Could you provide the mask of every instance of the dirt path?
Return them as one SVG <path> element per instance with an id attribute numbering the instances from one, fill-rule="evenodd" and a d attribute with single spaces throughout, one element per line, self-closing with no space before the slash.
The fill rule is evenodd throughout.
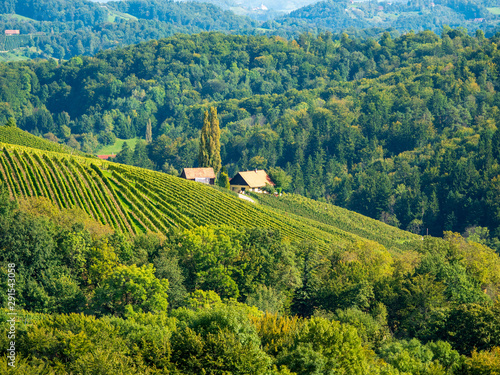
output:
<path id="1" fill-rule="evenodd" d="M 238 197 L 241 199 L 243 199 L 252 203 L 256 204 L 256 203 L 253 199 L 242 194 L 238 194 Z"/>

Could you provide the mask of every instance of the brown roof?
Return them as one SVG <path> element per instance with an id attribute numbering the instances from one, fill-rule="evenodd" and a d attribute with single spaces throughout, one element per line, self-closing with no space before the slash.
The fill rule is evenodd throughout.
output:
<path id="1" fill-rule="evenodd" d="M 267 183 L 273 186 L 275 185 L 264 170 L 256 170 L 252 171 L 248 171 L 240 172 L 232 179 L 231 179 L 230 183 L 236 185 L 243 185 L 241 179 L 251 188 L 255 188 L 264 187 Z M 242 178 L 238 178 L 239 175 Z"/>
<path id="2" fill-rule="evenodd" d="M 182 176 L 186 179 L 191 180 L 197 178 L 206 178 L 215 179 L 215 174 L 213 168 L 184 168 L 182 174 Z"/>

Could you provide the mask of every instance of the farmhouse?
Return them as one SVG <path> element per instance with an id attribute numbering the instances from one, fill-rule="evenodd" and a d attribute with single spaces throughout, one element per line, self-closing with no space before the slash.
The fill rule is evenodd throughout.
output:
<path id="1" fill-rule="evenodd" d="M 20 30 L 5 30 L 5 35 L 18 35 L 20 34 Z"/>
<path id="2" fill-rule="evenodd" d="M 264 170 L 256 170 L 252 171 L 238 172 L 230 181 L 231 191 L 249 191 L 260 192 L 262 187 L 263 188 L 267 185 L 275 186 L 275 185 Z"/>
<path id="3" fill-rule="evenodd" d="M 214 185 L 215 179 L 215 174 L 213 168 L 184 168 L 182 172 L 180 177 L 189 180 L 200 182 L 205 184 Z"/>

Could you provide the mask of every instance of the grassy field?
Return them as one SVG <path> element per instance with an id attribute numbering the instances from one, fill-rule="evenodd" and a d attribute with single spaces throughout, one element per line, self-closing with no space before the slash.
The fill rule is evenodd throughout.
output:
<path id="1" fill-rule="evenodd" d="M 11 19 L 25 21 L 35 21 L 35 20 L 30 18 L 15 14 L 2 14 L 4 15 L 0 15 L 1 18 L 7 19 Z"/>
<path id="2" fill-rule="evenodd" d="M 491 13 L 496 15 L 500 15 L 500 7 L 490 7 L 492 8 L 487 8 Z"/>
<path id="3" fill-rule="evenodd" d="M 125 142 L 127 142 L 128 146 L 133 150 L 137 142 L 140 138 L 125 139 L 121 139 L 117 138 L 115 144 L 106 146 L 103 147 L 96 152 L 96 154 L 101 155 L 105 155 L 116 154 L 121 151 L 122 147 Z"/>
<path id="4" fill-rule="evenodd" d="M 17 61 L 30 60 L 30 58 L 26 56 L 19 50 L 14 50 L 16 51 L 0 52 L 0 63 Z"/>
<path id="5" fill-rule="evenodd" d="M 117 11 L 108 9 L 108 22 L 115 22 L 117 18 L 123 19 L 129 21 L 129 20 L 133 21 L 137 21 L 138 19 L 136 17 L 126 13 L 124 13 Z"/>

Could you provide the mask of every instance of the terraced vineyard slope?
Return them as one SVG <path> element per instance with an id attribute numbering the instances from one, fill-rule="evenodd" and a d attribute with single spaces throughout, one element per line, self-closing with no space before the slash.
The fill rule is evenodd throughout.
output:
<path id="1" fill-rule="evenodd" d="M 289 213 L 284 212 L 282 207 L 275 208 L 270 205 L 256 205 L 208 186 L 157 172 L 95 159 L 7 144 L 0 144 L 0 179 L 6 183 L 12 196 L 46 197 L 62 208 L 80 207 L 91 217 L 120 231 L 132 233 L 148 232 L 167 233 L 174 228 L 190 228 L 202 225 L 228 225 L 236 227 L 267 227 L 280 229 L 285 237 L 292 241 L 314 240 L 326 245 L 343 246 L 356 241 L 375 241 L 393 247 L 400 246 L 406 241 L 413 240 L 413 236 L 397 229 L 382 231 L 376 236 L 370 234 L 371 229 L 377 230 L 375 224 L 363 231 L 362 227 L 367 219 L 346 210 L 340 213 L 343 219 L 331 220 L 319 220 L 310 214 L 291 209 Z M 332 210 L 331 217 L 336 216 Z"/>
<path id="2" fill-rule="evenodd" d="M 77 154 L 75 155 L 85 156 L 86 154 L 80 151 L 67 146 L 56 143 L 33 135 L 16 127 L 6 126 L 0 126 L 0 143 L 4 143 L 23 146 L 30 147 L 42 150 L 51 151 L 62 153 Z"/>
<path id="3" fill-rule="evenodd" d="M 420 239 L 421 237 L 354 212 L 340 207 L 329 204 L 316 201 L 299 195 L 291 194 L 285 194 L 279 197 L 269 195 L 253 194 L 253 196 L 262 204 L 277 211 L 282 215 L 293 217 L 309 218 L 312 226 L 322 226 L 327 225 L 383 244 L 386 248 L 395 250 L 405 248 L 405 245 L 412 241 Z"/>

